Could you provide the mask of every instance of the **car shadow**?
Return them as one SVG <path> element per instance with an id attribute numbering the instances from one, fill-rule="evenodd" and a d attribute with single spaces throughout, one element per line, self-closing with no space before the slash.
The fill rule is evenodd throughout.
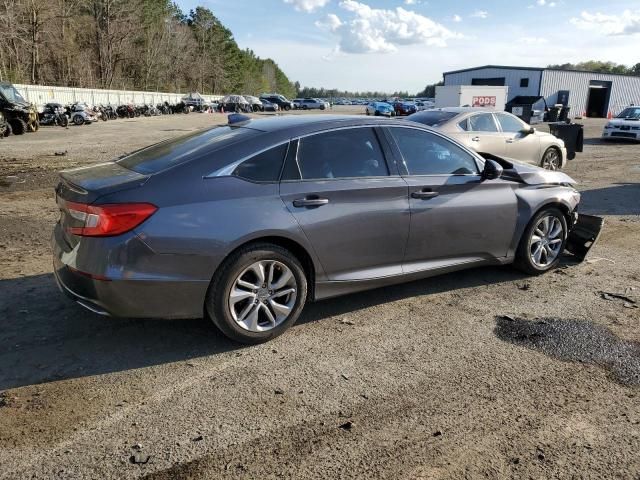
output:
<path id="1" fill-rule="evenodd" d="M 62 295 L 55 285 L 52 274 L 45 274 L 0 281 L 0 316 L 4 319 L 0 337 L 0 390 L 47 382 L 122 371 L 215 355 L 247 347 L 230 341 L 216 330 L 206 319 L 161 320 L 157 319 L 119 319 L 100 316 L 84 309 Z M 488 267 L 454 273 L 309 304 L 298 321 L 299 325 L 401 299 L 472 287 L 485 284 L 508 282 L 524 278 L 522 274 L 508 267 Z"/>
<path id="2" fill-rule="evenodd" d="M 640 183 L 616 183 L 611 186 L 590 190 L 586 190 L 581 192 L 580 212 L 596 215 L 640 215 Z"/>

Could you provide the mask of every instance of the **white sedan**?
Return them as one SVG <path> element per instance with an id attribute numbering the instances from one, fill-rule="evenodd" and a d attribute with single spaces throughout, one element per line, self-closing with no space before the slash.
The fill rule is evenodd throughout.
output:
<path id="1" fill-rule="evenodd" d="M 536 165 L 551 170 L 560 170 L 566 165 L 567 157 L 567 152 L 564 141 L 548 133 L 537 130 L 510 113 L 469 107 L 451 107 L 423 111 L 410 115 L 407 119 L 431 126 L 454 138 L 469 148 L 481 153 L 486 153 L 501 157 L 505 157 Z"/>
<path id="2" fill-rule="evenodd" d="M 602 136 L 602 139 L 616 139 L 640 141 L 640 107 L 636 106 L 631 106 L 626 108 L 615 118 L 611 120 L 605 125 Z"/>

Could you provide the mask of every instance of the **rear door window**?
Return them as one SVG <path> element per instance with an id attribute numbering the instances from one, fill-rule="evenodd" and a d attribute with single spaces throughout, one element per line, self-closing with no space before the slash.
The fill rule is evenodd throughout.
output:
<path id="1" fill-rule="evenodd" d="M 372 128 L 353 128 L 317 134 L 300 139 L 298 150 L 298 162 L 302 179 L 308 180 L 375 177 L 388 176 L 389 172 L 375 132 Z"/>
<path id="2" fill-rule="evenodd" d="M 498 132 L 497 126 L 491 113 L 481 113 L 469 117 L 468 121 L 469 131 L 478 132 Z"/>

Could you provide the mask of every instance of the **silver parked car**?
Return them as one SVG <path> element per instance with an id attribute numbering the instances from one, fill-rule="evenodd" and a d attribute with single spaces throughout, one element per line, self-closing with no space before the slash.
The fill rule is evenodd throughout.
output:
<path id="1" fill-rule="evenodd" d="M 564 141 L 548 133 L 542 132 L 527 124 L 517 117 L 507 112 L 499 112 L 469 107 L 450 107 L 424 111 L 411 115 L 406 119 L 434 127 L 459 141 L 466 146 L 480 152 L 513 159 L 539 166 L 551 170 L 563 169 L 567 160 L 567 153 Z"/>
<path id="2" fill-rule="evenodd" d="M 314 109 L 324 110 L 329 108 L 329 103 L 319 99 L 313 98 L 304 98 L 299 104 L 298 108 L 303 110 Z"/>
<path id="3" fill-rule="evenodd" d="M 515 264 L 528 274 L 541 274 L 557 266 L 575 222 L 580 195 L 567 175 L 493 157 L 489 160 L 440 132 L 414 122 L 370 117 L 314 115 L 253 120 L 243 115 L 230 115 L 230 124 L 193 133 L 154 145 L 113 162 L 63 171 L 55 193 L 61 216 L 52 236 L 55 276 L 62 290 L 81 305 L 97 313 L 116 316 L 189 318 L 207 315 L 220 330 L 233 339 L 248 343 L 263 342 L 281 333 L 295 322 L 307 302 L 482 265 Z"/>

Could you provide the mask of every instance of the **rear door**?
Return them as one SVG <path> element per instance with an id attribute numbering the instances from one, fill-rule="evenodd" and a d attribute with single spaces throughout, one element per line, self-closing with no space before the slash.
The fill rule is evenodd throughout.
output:
<path id="1" fill-rule="evenodd" d="M 542 156 L 540 150 L 540 140 L 538 136 L 534 134 L 524 134 L 521 130 L 530 128 L 529 126 L 516 117 L 508 113 L 494 113 L 505 139 L 505 148 L 506 146 L 505 156 L 514 159 L 534 164 L 539 166 Z"/>
<path id="2" fill-rule="evenodd" d="M 482 180 L 478 163 L 471 154 L 444 137 L 431 132 L 407 127 L 390 127 L 387 131 L 399 157 L 404 178 L 409 185 L 409 199 L 411 211 L 411 225 L 403 269 L 406 273 L 506 256 L 515 229 L 517 217 L 517 205 L 512 183 L 504 180 Z"/>
<path id="3" fill-rule="evenodd" d="M 375 130 L 369 126 L 334 130 L 304 137 L 293 143 L 287 159 L 280 187 L 281 197 L 304 231 L 330 280 L 359 280 L 397 274 L 401 273 L 410 220 L 407 184 L 398 174 L 395 164 L 388 165 Z"/>
<path id="4" fill-rule="evenodd" d="M 470 115 L 458 123 L 464 132 L 455 134 L 455 138 L 469 148 L 481 153 L 489 153 L 498 156 L 504 156 L 506 151 L 506 139 L 504 134 L 499 130 L 498 125 L 491 113 L 485 112 L 480 112 Z"/>

